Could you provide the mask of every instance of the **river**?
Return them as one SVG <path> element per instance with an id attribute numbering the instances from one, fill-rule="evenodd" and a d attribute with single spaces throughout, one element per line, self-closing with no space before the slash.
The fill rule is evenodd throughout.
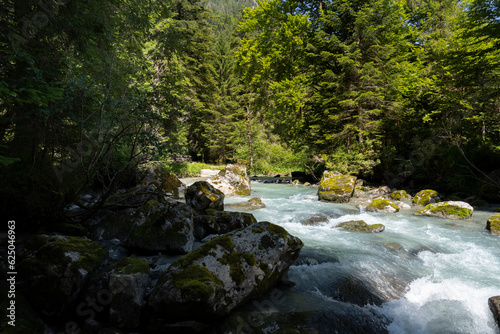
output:
<path id="1" fill-rule="evenodd" d="M 379 318 L 389 333 L 428 334 L 456 333 L 500 334 L 499 330 L 488 307 L 488 298 L 500 294 L 500 237 L 491 235 L 485 230 L 486 220 L 494 213 L 475 210 L 472 218 L 467 220 L 453 220 L 413 216 L 414 208 L 391 214 L 368 213 L 358 209 L 354 203 L 341 204 L 325 203 L 317 200 L 317 188 L 279 184 L 265 184 L 253 182 L 251 196 L 260 197 L 267 208 L 251 211 L 258 221 L 269 221 L 285 228 L 289 233 L 300 238 L 304 244 L 301 255 L 295 265 L 290 267 L 288 278 L 297 285 L 287 290 L 278 303 L 273 303 L 269 308 L 279 312 L 297 312 L 331 308 L 350 310 L 358 316 Z M 364 296 L 342 296 L 337 287 L 349 281 L 363 286 L 373 295 L 367 304 L 353 305 L 352 298 L 359 298 Z M 351 220 L 363 220 L 368 224 L 385 224 L 385 232 L 370 234 L 346 231 L 335 226 L 341 222 Z M 300 222 L 316 214 L 327 216 L 328 220 L 316 226 L 305 225 Z M 225 203 L 243 202 L 249 198 L 233 197 L 226 199 Z"/>

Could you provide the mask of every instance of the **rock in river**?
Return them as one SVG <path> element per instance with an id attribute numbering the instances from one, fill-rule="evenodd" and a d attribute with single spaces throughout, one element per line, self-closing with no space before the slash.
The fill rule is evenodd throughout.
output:
<path id="1" fill-rule="evenodd" d="M 491 216 L 487 221 L 486 229 L 490 231 L 491 234 L 500 235 L 500 214 L 496 214 L 496 215 Z"/>
<path id="2" fill-rule="evenodd" d="M 318 194 L 319 200 L 340 203 L 349 202 L 349 201 L 353 194 L 355 185 L 356 177 L 342 174 L 338 172 L 334 171 L 325 171 L 319 184 L 318 190 Z"/>
<path id="3" fill-rule="evenodd" d="M 366 207 L 366 211 L 370 212 L 387 213 L 394 213 L 399 211 L 400 207 L 390 200 L 382 198 L 376 198 Z"/>
<path id="4" fill-rule="evenodd" d="M 266 222 L 261 222 L 252 225 L 242 230 L 235 231 L 216 238 L 203 245 L 199 248 L 174 262 L 161 276 L 149 299 L 149 305 L 157 318 L 173 321 L 193 320 L 211 321 L 218 317 L 226 315 L 240 305 L 261 295 L 278 282 L 298 256 L 303 245 L 300 239 L 292 236 L 282 227 Z"/>
<path id="5" fill-rule="evenodd" d="M 422 209 L 415 212 L 414 215 L 421 216 L 427 216 L 443 218 L 452 219 L 467 219 L 471 217 L 473 212 L 473 207 L 469 204 L 465 202 L 457 201 L 448 201 L 446 202 L 432 203 L 427 205 Z"/>

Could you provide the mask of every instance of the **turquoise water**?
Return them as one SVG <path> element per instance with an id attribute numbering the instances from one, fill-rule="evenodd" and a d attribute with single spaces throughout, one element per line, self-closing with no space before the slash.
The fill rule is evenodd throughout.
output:
<path id="1" fill-rule="evenodd" d="M 282 226 L 305 243 L 297 264 L 290 267 L 288 278 L 298 284 L 287 293 L 287 302 L 274 306 L 282 312 L 311 310 L 333 306 L 339 303 L 332 291 L 332 285 L 341 278 L 350 277 L 359 279 L 386 302 L 377 305 L 369 304 L 362 306 L 366 311 L 384 315 L 388 320 L 387 330 L 391 333 L 463 333 L 500 334 L 487 303 L 489 297 L 500 295 L 500 237 L 491 235 L 485 229 L 486 221 L 493 213 L 476 211 L 470 220 L 452 220 L 413 216 L 414 208 L 391 214 L 366 213 L 353 203 L 343 204 L 324 203 L 318 201 L 315 188 L 288 185 L 252 183 L 252 196 L 260 197 L 267 207 L 252 212 L 258 221 L 268 221 Z M 385 232 L 371 234 L 349 232 L 335 227 L 338 223 L 350 220 L 363 220 L 369 224 L 385 224 Z M 300 221 L 319 213 L 328 217 L 328 221 L 316 226 L 305 226 Z M 226 198 L 225 203 L 243 202 L 249 198 Z"/>

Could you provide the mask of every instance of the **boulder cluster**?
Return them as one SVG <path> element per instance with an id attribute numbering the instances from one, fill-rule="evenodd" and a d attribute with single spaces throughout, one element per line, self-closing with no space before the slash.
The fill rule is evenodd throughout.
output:
<path id="1" fill-rule="evenodd" d="M 268 222 L 258 222 L 253 215 L 248 213 L 224 211 L 225 194 L 206 181 L 199 181 L 187 187 L 174 176 L 158 168 L 150 171 L 141 185 L 118 192 L 110 197 L 92 220 L 81 223 L 87 232 L 78 236 L 59 233 L 45 233 L 34 236 L 24 243 L 18 259 L 18 287 L 23 309 L 31 310 L 30 321 L 18 321 L 18 327 L 29 332 L 43 332 L 43 326 L 52 326 L 56 332 L 65 332 L 70 326 L 73 333 L 107 333 L 107 329 L 161 333 L 174 333 L 176 328 L 182 328 L 181 332 L 195 332 L 218 321 L 241 305 L 264 294 L 281 280 L 298 256 L 303 245 L 300 239 L 294 237 L 281 227 Z M 235 171 L 229 168 L 223 173 L 232 180 L 232 188 L 241 193 L 244 186 L 236 186 L 234 173 L 245 175 L 240 168 Z"/>

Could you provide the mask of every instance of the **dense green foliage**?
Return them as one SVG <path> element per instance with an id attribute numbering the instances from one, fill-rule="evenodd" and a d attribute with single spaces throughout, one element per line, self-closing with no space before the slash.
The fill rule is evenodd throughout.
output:
<path id="1" fill-rule="evenodd" d="M 274 0 L 175 0 L 166 2 L 157 0 L 77 0 L 53 2 L 5 0 L 0 11 L 0 187 L 1 213 L 25 217 L 25 222 L 59 220 L 67 203 L 78 201 L 83 190 L 93 187 L 101 191 L 101 204 L 116 189 L 136 182 L 137 167 L 173 154 L 187 154 L 204 163 L 245 162 L 254 174 L 330 168 L 409 189 L 427 185 L 442 191 L 476 193 L 488 199 L 498 200 L 500 149 L 500 14 L 497 0 L 340 0 L 336 1 Z M 183 174 L 195 173 L 184 168 Z"/>

